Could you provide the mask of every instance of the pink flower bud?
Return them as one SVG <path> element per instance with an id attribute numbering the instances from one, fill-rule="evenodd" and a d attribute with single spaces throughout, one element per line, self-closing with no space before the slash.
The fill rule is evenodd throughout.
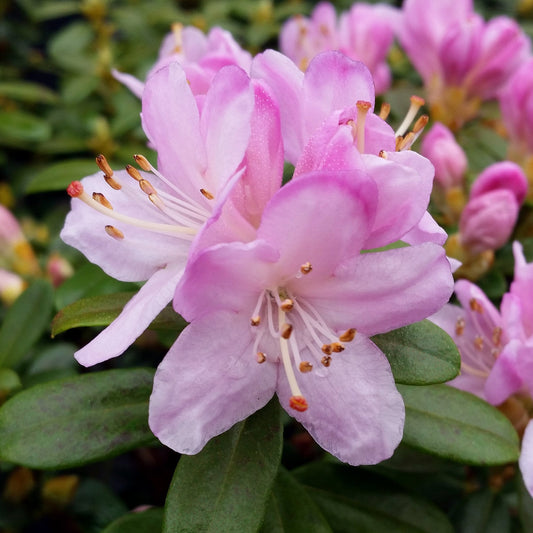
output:
<path id="1" fill-rule="evenodd" d="M 51 280 L 54 287 L 57 287 L 63 283 L 67 279 L 73 275 L 74 271 L 71 264 L 64 258 L 57 253 L 50 254 L 47 264 L 47 273 Z"/>
<path id="2" fill-rule="evenodd" d="M 0 298 L 5 304 L 10 305 L 16 300 L 25 289 L 26 285 L 23 279 L 19 276 L 13 273 L 3 269 L 0 269 Z"/>
<path id="3" fill-rule="evenodd" d="M 448 189 L 455 186 L 459 186 L 463 183 L 464 177 L 468 164 L 466 156 L 463 150 L 456 141 L 454 136 L 448 128 L 440 123 L 435 123 L 434 125 L 424 138 L 421 147 L 421 153 L 431 161 L 435 168 L 435 179 L 443 189 Z"/>
<path id="4" fill-rule="evenodd" d="M 462 244 L 474 254 L 480 253 L 486 250 L 496 250 L 505 244 L 510 237 L 518 216 L 519 205 L 513 192 L 507 189 L 496 189 L 470 199 L 463 212 L 459 224 L 459 228 Z"/>
<path id="5" fill-rule="evenodd" d="M 507 161 L 502 161 L 489 166 L 479 175 L 473 184 L 469 194 L 471 200 L 492 191 L 499 190 L 507 190 L 514 194 L 517 204 L 521 205 L 526 195 L 528 186 L 527 178 L 522 170 L 517 164 Z"/>

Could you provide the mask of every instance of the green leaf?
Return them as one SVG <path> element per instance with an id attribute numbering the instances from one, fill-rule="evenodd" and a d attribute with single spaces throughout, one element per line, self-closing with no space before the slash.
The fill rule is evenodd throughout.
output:
<path id="1" fill-rule="evenodd" d="M 65 331 L 76 327 L 99 326 L 107 326 L 119 315 L 123 308 L 135 293 L 127 292 L 96 296 L 82 299 L 66 307 L 57 313 L 52 322 L 52 337 Z M 173 310 L 171 306 L 166 306 L 154 320 L 150 326 L 151 329 L 156 329 L 178 331 L 182 330 L 187 323 Z"/>
<path id="2" fill-rule="evenodd" d="M 49 326 L 53 304 L 53 291 L 51 285 L 47 282 L 40 280 L 33 283 L 16 301 L 8 311 L 0 327 L 0 367 L 11 367 L 16 365 L 26 354 Z"/>
<path id="3" fill-rule="evenodd" d="M 2 81 L 0 84 L 0 96 L 5 97 L 24 102 L 35 103 L 44 103 L 49 104 L 58 102 L 58 98 L 57 94 L 47 87 L 41 84 L 25 81 Z"/>
<path id="4" fill-rule="evenodd" d="M 485 489 L 470 496 L 458 512 L 455 520 L 457 533 L 511 533 L 511 521 L 508 507 L 502 497 L 498 494 L 489 489 Z"/>
<path id="5" fill-rule="evenodd" d="M 307 493 L 306 489 L 288 472 L 284 469 L 280 468 L 273 487 L 272 493 L 268 502 L 263 524 L 260 533 L 306 533 L 310 532 L 317 533 L 331 533 L 332 531 L 324 517 L 317 506 Z"/>
<path id="6" fill-rule="evenodd" d="M 67 468 L 103 459 L 137 447 L 153 444 L 154 438 L 147 425 L 148 411 L 148 401 L 152 388 L 153 372 L 151 369 L 113 370 L 82 375 L 36 386 L 18 394 L 5 403 L 0 412 L 0 459 L 34 468 L 45 469 Z"/>
<path id="7" fill-rule="evenodd" d="M 372 341 L 383 351 L 389 360 L 396 383 L 412 385 L 427 385 L 449 381 L 458 375 L 460 368 L 460 356 L 455 344 L 445 331 L 427 320 L 420 322 L 383 334 L 372 337 Z"/>
<path id="8" fill-rule="evenodd" d="M 520 523 L 521 523 L 523 531 L 533 531 L 533 498 L 529 493 L 524 483 L 522 476 L 520 474 L 516 476 L 518 499 L 518 507 Z"/>
<path id="9" fill-rule="evenodd" d="M 239 533 L 257 532 L 263 518 L 266 503 L 278 469 L 282 444 L 282 430 L 279 405 L 275 398 L 267 406 L 244 421 L 237 424 L 229 431 L 211 440 L 201 452 L 194 456 L 182 456 L 179 462 L 167 496 L 163 533 L 189 532 L 202 533 L 234 532 Z"/>
<path id="10" fill-rule="evenodd" d="M 452 528 L 446 516 L 435 506 L 421 499 L 409 495 L 396 488 L 392 488 L 381 479 L 360 469 L 356 469 L 347 465 L 324 461 L 292 471 L 297 479 L 304 485 L 308 492 L 321 509 L 333 530 L 337 533 L 374 533 L 381 532 L 408 533 L 452 533 Z"/>
<path id="11" fill-rule="evenodd" d="M 506 417 L 496 409 L 484 401 L 473 395 L 446 385 L 433 385 L 421 387 L 402 385 L 398 385 L 398 389 L 402 395 L 405 403 L 406 413 L 403 442 L 408 445 L 445 458 L 476 465 L 493 465 L 516 461 L 519 454 L 518 437 L 512 425 Z"/>
<path id="12" fill-rule="evenodd" d="M 163 514 L 163 509 L 159 508 L 153 508 L 140 512 L 131 512 L 123 516 L 116 520 L 103 530 L 102 533 L 155 533 L 162 530 Z"/>
<path id="13" fill-rule="evenodd" d="M 0 405 L 6 397 L 10 395 L 15 391 L 21 388 L 22 386 L 20 379 L 17 373 L 10 369 L 6 368 L 0 368 Z"/>
<path id="14" fill-rule="evenodd" d="M 88 175 L 96 173 L 97 169 L 94 160 L 84 159 L 72 159 L 51 165 L 36 173 L 33 176 L 26 186 L 26 192 L 31 193 L 58 190 L 65 190 L 70 183 L 75 180 L 79 180 Z M 65 191 L 65 198 L 67 198 Z"/>
<path id="15" fill-rule="evenodd" d="M 44 120 L 40 118 L 23 111 L 4 111 L 0 110 L 0 144 L 17 147 L 26 145 L 29 143 L 33 143 L 46 141 L 51 135 L 51 129 L 48 123 Z"/>

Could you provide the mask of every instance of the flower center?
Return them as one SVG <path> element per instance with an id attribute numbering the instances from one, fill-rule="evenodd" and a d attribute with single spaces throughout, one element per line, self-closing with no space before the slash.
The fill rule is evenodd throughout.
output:
<path id="1" fill-rule="evenodd" d="M 261 292 L 250 320 L 251 327 L 256 331 L 253 350 L 258 363 L 262 364 L 271 358 L 275 362 L 281 361 L 291 390 L 290 407 L 301 412 L 307 410 L 308 404 L 298 384 L 297 374 L 308 374 L 314 371 L 321 376 L 331 364 L 334 354 L 342 352 L 345 348 L 343 343 L 352 341 L 357 333 L 354 327 L 338 336 L 329 328 L 317 310 L 304 298 L 297 296 L 285 287 L 275 287 Z M 265 336 L 274 340 L 279 346 L 279 352 L 275 354 L 267 353 L 263 346 L 267 345 L 274 346 Z M 304 263 L 296 277 L 309 274 L 312 270 L 311 263 Z M 306 359 L 301 358 L 305 351 Z"/>
<path id="2" fill-rule="evenodd" d="M 477 298 L 472 298 L 469 303 L 470 309 L 468 326 L 472 331 L 466 336 L 465 331 L 467 323 L 464 317 L 459 317 L 456 322 L 455 332 L 456 334 L 456 343 L 462 355 L 462 359 L 461 366 L 464 371 L 472 375 L 484 378 L 488 376 L 492 368 L 494 361 L 500 354 L 502 347 L 502 338 L 504 335 L 502 328 L 494 322 Z"/>
<path id="3" fill-rule="evenodd" d="M 117 212 L 104 194 L 96 191 L 91 195 L 86 192 L 81 182 L 77 181 L 72 182 L 67 189 L 69 195 L 82 201 L 89 206 L 104 215 L 122 224 L 191 241 L 210 215 L 209 211 L 188 196 L 150 164 L 143 155 L 134 155 L 135 159 L 143 171 L 151 173 L 159 185 L 159 190 L 136 168 L 131 165 L 126 165 L 126 170 L 129 176 L 138 183 L 140 189 L 145 194 L 159 219 L 161 213 L 167 219 L 167 223 L 137 218 Z M 123 184 L 119 181 L 103 155 L 97 155 L 96 162 L 103 174 L 104 181 L 112 190 L 119 191 L 123 189 Z M 104 228 L 107 234 L 118 240 L 124 239 L 124 232 L 113 225 L 107 224 Z M 214 199 L 213 194 L 201 188 L 200 192 L 208 199 Z"/>

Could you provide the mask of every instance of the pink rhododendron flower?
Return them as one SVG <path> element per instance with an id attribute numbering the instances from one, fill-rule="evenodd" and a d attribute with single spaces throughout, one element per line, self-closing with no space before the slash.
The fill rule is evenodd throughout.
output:
<path id="1" fill-rule="evenodd" d="M 174 306 L 190 322 L 158 368 L 150 403 L 150 427 L 162 442 L 181 453 L 196 454 L 208 440 L 259 409 L 276 393 L 283 407 L 300 421 L 323 448 L 350 464 L 372 464 L 390 456 L 402 437 L 404 409 L 386 358 L 368 337 L 424 318 L 446 302 L 453 288 L 450 268 L 441 247 L 431 243 L 387 251 L 361 254 L 378 212 L 376 184 L 363 171 L 319 171 L 293 181 L 281 188 L 266 206 L 254 242 L 220 244 L 204 249 L 190 262 L 176 292 Z"/>
<path id="2" fill-rule="evenodd" d="M 434 221 L 426 210 L 433 183 L 434 169 L 427 159 L 412 151 L 395 152 L 397 142 L 395 133 L 387 123 L 374 113 L 374 92 L 370 73 L 362 63 L 353 61 L 339 52 L 325 52 L 314 57 L 304 75 L 287 57 L 273 51 L 268 51 L 255 57 L 252 66 L 252 76 L 263 79 L 271 89 L 279 104 L 286 159 L 295 165 L 295 177 L 314 170 L 359 168 L 370 174 L 378 186 L 381 206 L 376 221 L 376 231 L 367 246 L 377 247 L 388 238 L 385 234 L 378 238 L 377 229 L 397 231 L 397 225 L 405 230 L 402 235 L 405 241 L 414 244 L 430 241 L 442 244 L 446 239 L 446 234 Z M 412 118 L 396 133 L 403 136 Z M 417 135 L 406 134 L 407 148 Z M 419 99 L 415 99 L 414 110 L 420 107 Z"/>
<path id="3" fill-rule="evenodd" d="M 531 296 L 533 292 L 533 263 L 526 263 L 521 244 L 515 241 L 513 248 L 515 263 L 514 281 L 511 283 L 510 290 L 503 296 L 500 313 L 477 286 L 465 280 L 456 282 L 455 291 L 461 306 L 447 305 L 429 319 L 451 334 L 459 349 L 462 359 L 462 374 L 449 383 L 456 387 L 473 393 L 495 405 L 500 405 L 516 395 L 518 399 L 523 395 L 531 396 L 533 392 L 533 304 Z M 519 463 L 527 489 L 533 496 L 533 445 L 532 430 L 533 424 L 529 422 L 525 431 Z M 516 419 L 515 425 L 519 431 L 523 430 L 524 420 Z"/>
<path id="4" fill-rule="evenodd" d="M 184 27 L 178 23 L 173 25 L 172 32 L 166 36 L 160 48 L 158 60 L 149 72 L 148 77 L 166 64 L 173 61 L 179 62 L 186 74 L 187 79 L 194 94 L 206 94 L 215 75 L 222 67 L 229 65 L 236 65 L 249 72 L 251 61 L 251 55 L 240 47 L 229 32 L 218 27 L 212 28 L 206 36 L 201 30 L 191 26 Z M 126 86 L 137 96 L 141 98 L 144 87 L 144 83 L 131 75 L 114 70 L 112 75 Z"/>
<path id="5" fill-rule="evenodd" d="M 399 11 L 391 6 L 380 4 L 369 4 L 361 2 L 353 4 L 349 11 L 342 13 L 338 21 L 333 5 L 322 1 L 314 9 L 310 18 L 299 16 L 292 17 L 283 26 L 280 33 L 280 50 L 293 60 L 302 70 L 306 69 L 313 57 L 326 50 L 338 50 L 353 59 L 362 61 L 371 71 L 378 95 L 384 92 L 390 87 L 390 70 L 386 62 L 386 57 L 390 49 L 396 29 L 399 25 Z"/>
<path id="6" fill-rule="evenodd" d="M 478 254 L 486 250 L 496 250 L 507 242 L 515 225 L 520 207 L 525 197 L 527 189 L 527 180 L 521 169 L 516 164 L 509 162 L 500 162 L 492 165 L 483 171 L 473 184 L 470 193 L 470 199 L 462 213 L 459 225 L 459 229 L 462 244 L 474 254 Z"/>
<path id="7" fill-rule="evenodd" d="M 214 214 L 220 220 L 218 234 L 209 233 L 209 239 L 244 240 L 254 238 L 255 210 L 261 209 L 281 183 L 282 153 L 277 110 L 264 87 L 258 82 L 252 82 L 240 68 L 232 66 L 222 69 L 215 77 L 200 106 L 188 83 L 185 71 L 176 63 L 171 63 L 154 73 L 148 80 L 143 93 L 142 111 L 143 125 L 150 141 L 158 149 L 158 171 L 142 156 L 135 156 L 142 172 L 129 165 L 127 171 L 113 172 L 102 155 L 98 159 L 101 172 L 71 185 L 72 207 L 61 234 L 63 240 L 83 252 L 89 260 L 101 266 L 109 275 L 124 281 L 148 281 L 125 307 L 120 316 L 89 344 L 76 353 L 77 360 L 84 365 L 91 365 L 119 355 L 143 332 L 154 318 L 170 301 L 191 250 L 191 244 L 199 230 Z M 255 187 L 255 179 L 262 181 Z"/>
<path id="8" fill-rule="evenodd" d="M 434 118 L 455 128 L 476 115 L 481 101 L 494 98 L 517 69 L 528 58 L 530 51 L 530 41 L 516 22 L 506 17 L 497 17 L 487 22 L 474 12 L 472 0 L 406 0 L 403 5 L 403 25 L 400 35 L 402 45 L 423 79 Z"/>

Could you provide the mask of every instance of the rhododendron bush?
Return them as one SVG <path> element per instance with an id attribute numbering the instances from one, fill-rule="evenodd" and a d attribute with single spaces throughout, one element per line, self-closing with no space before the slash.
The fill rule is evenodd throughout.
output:
<path id="1" fill-rule="evenodd" d="M 0 185 L 0 530 L 22 532 L 396 532 L 533 531 L 533 180 L 531 42 L 531 3 L 413 0 L 401 2 L 192 2 L 108 0 L 69 2 L 7 1 L 1 19 L 0 156 L 4 170 Z"/>

